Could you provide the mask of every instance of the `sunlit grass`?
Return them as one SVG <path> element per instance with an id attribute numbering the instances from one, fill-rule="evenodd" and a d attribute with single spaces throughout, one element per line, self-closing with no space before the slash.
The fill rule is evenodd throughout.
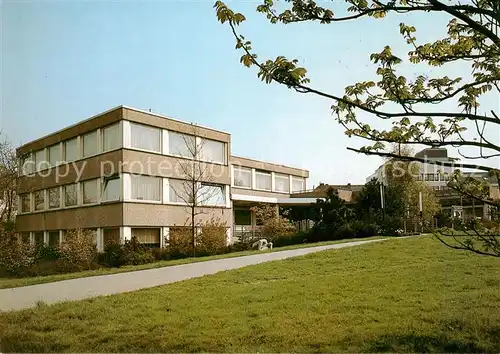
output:
<path id="1" fill-rule="evenodd" d="M 331 250 L 300 257 L 256 265 L 146 290 L 78 302 L 70 302 L 0 315 L 1 351 L 35 352 L 50 351 L 93 352 L 324 352 L 374 352 L 378 351 L 419 352 L 500 352 L 500 260 L 449 249 L 430 237 L 404 238 L 350 248 Z"/>
<path id="2" fill-rule="evenodd" d="M 234 252 L 220 255 L 194 258 L 189 258 L 174 260 L 159 261 L 147 264 L 134 266 L 125 266 L 118 268 L 103 268 L 79 272 L 34 277 L 18 278 L 0 278 L 0 289 L 25 286 L 71 279 L 95 276 L 120 273 L 141 270 L 165 267 L 204 261 L 244 256 L 262 253 L 262 251 L 251 251 Z M 368 240 L 381 238 L 383 237 L 372 237 L 360 239 L 350 239 L 335 241 L 322 242 L 306 244 L 301 244 L 276 248 L 271 251 L 273 252 L 301 248 L 312 247 L 340 243 L 362 240 Z"/>

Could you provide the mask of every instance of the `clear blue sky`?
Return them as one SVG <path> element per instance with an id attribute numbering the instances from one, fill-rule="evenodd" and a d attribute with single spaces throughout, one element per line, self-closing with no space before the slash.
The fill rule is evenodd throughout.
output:
<path id="1" fill-rule="evenodd" d="M 359 146 L 361 142 L 346 138 L 342 127 L 336 123 L 329 108 L 332 103 L 316 97 L 298 94 L 278 85 L 266 85 L 258 81 L 255 70 L 242 67 L 228 27 L 217 22 L 212 1 L 113 2 L 61 1 L 2 1 L 2 129 L 16 146 L 121 104 L 147 110 L 226 131 L 232 134 L 232 154 L 310 169 L 309 188 L 321 181 L 328 183 L 362 183 L 380 163 L 380 158 L 362 156 L 346 151 L 346 146 Z M 395 17 L 382 21 L 366 20 L 330 26 L 314 24 L 281 26 L 268 24 L 267 20 L 255 12 L 257 1 L 228 1 L 232 8 L 245 14 L 248 21 L 241 29 L 262 58 L 284 55 L 297 57 L 309 69 L 313 85 L 340 94 L 345 86 L 360 80 L 374 79 L 374 68 L 367 59 L 370 53 L 381 50 L 385 44 L 392 44 L 404 54 L 405 46 L 399 35 L 398 23 L 403 19 Z M 443 30 L 443 26 L 432 28 L 439 20 L 422 17 L 407 19 L 417 26 L 420 36 L 428 36 Z"/>

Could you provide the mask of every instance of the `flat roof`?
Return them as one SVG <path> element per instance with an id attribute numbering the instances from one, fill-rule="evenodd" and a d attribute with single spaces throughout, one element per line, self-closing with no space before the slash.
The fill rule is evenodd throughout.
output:
<path id="1" fill-rule="evenodd" d="M 119 105 L 94 115 L 90 117 L 72 124 L 36 139 L 30 141 L 19 146 L 16 150 L 21 149 L 26 146 L 37 142 L 58 134 L 68 129 L 70 129 L 84 123 L 92 120 L 108 113 L 114 111 L 118 109 L 126 109 L 158 117 L 171 120 L 177 122 L 185 124 L 191 124 L 191 123 L 164 115 L 135 108 L 124 105 Z M 225 134 L 230 135 L 230 133 L 212 128 L 196 124 L 200 128 L 221 133 Z"/>
<path id="2" fill-rule="evenodd" d="M 289 166 L 272 162 L 261 160 L 254 159 L 240 156 L 238 156 L 231 154 L 230 157 L 233 157 L 237 159 L 242 159 L 255 162 L 268 164 L 291 169 L 300 170 L 304 171 L 309 172 L 309 170 L 292 166 Z"/>

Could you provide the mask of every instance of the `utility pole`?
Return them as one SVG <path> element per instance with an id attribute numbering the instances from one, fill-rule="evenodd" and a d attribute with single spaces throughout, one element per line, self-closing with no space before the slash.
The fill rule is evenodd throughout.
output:
<path id="1" fill-rule="evenodd" d="M 419 210 L 421 226 L 421 233 L 423 233 L 423 214 L 422 197 L 422 193 L 423 192 L 419 191 Z"/>

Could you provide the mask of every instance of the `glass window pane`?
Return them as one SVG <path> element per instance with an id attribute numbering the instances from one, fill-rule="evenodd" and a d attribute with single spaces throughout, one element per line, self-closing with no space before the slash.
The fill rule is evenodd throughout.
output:
<path id="1" fill-rule="evenodd" d="M 157 152 L 161 152 L 161 129 L 134 123 L 131 123 L 131 146 L 135 148 L 151 151 Z"/>
<path id="2" fill-rule="evenodd" d="M 45 207 L 44 202 L 44 191 L 42 190 L 40 191 L 38 191 L 34 192 L 34 205 L 35 211 L 39 211 L 44 210 Z"/>
<path id="3" fill-rule="evenodd" d="M 83 204 L 90 204 L 97 203 L 98 201 L 98 196 L 97 185 L 98 179 L 93 179 L 95 180 L 90 180 L 82 182 L 82 186 Z"/>
<path id="4" fill-rule="evenodd" d="M 34 237 L 35 245 L 40 246 L 44 244 L 44 232 L 34 232 Z"/>
<path id="5" fill-rule="evenodd" d="M 48 148 L 48 158 L 50 166 L 56 166 L 60 163 L 61 159 L 60 148 L 60 144 L 56 144 Z"/>
<path id="6" fill-rule="evenodd" d="M 284 192 L 289 193 L 290 189 L 289 177 L 286 175 L 281 175 L 275 174 L 275 190 L 279 192 Z"/>
<path id="7" fill-rule="evenodd" d="M 141 200 L 157 201 L 161 201 L 160 193 L 161 189 L 160 185 L 161 183 L 161 178 L 148 176 L 135 175 L 131 175 L 131 185 L 132 199 Z"/>
<path id="8" fill-rule="evenodd" d="M 83 146 L 83 157 L 86 157 L 94 155 L 98 153 L 98 148 L 97 131 L 94 131 L 83 136 L 82 140 Z"/>
<path id="9" fill-rule="evenodd" d="M 78 160 L 79 156 L 78 152 L 77 139 L 78 138 L 75 138 L 64 142 L 64 160 L 68 162 L 72 162 L 73 161 Z"/>
<path id="10" fill-rule="evenodd" d="M 155 248 L 160 247 L 160 228 L 132 228 L 131 231 L 132 237 L 136 237 L 139 242 L 145 246 Z"/>
<path id="11" fill-rule="evenodd" d="M 238 225 L 251 225 L 251 211 L 248 209 L 235 209 L 235 224 Z"/>
<path id="12" fill-rule="evenodd" d="M 244 187 L 251 188 L 252 186 L 252 172 L 250 168 L 248 168 L 234 167 L 234 185 L 240 187 Z"/>
<path id="13" fill-rule="evenodd" d="M 121 194 L 121 188 L 120 179 L 118 178 L 114 178 L 112 179 L 108 179 L 104 181 L 103 190 L 103 200 L 106 201 L 111 201 L 120 200 Z"/>
<path id="14" fill-rule="evenodd" d="M 199 195 L 198 200 L 199 203 L 205 205 L 216 205 L 221 206 L 225 205 L 225 198 L 224 187 L 221 185 L 203 184 L 198 192 Z"/>
<path id="15" fill-rule="evenodd" d="M 257 172 L 257 170 L 255 174 L 256 178 L 256 188 L 259 189 L 267 190 L 271 190 L 272 184 L 271 174 L 270 173 L 262 172 Z"/>
<path id="16" fill-rule="evenodd" d="M 174 179 L 169 179 L 169 201 L 173 202 L 184 203 L 192 203 L 193 201 L 192 195 L 193 195 L 192 189 L 191 187 L 191 183 L 187 181 Z"/>
<path id="17" fill-rule="evenodd" d="M 33 160 L 29 154 L 28 154 L 21 159 L 21 169 L 23 174 L 30 174 L 34 172 L 35 170 L 35 163 L 34 158 Z"/>
<path id="18" fill-rule="evenodd" d="M 50 231 L 49 234 L 49 240 L 48 245 L 51 247 L 57 247 L 59 244 L 60 239 L 59 235 L 60 235 L 59 231 Z"/>
<path id="19" fill-rule="evenodd" d="M 31 211 L 30 200 L 30 194 L 25 194 L 21 195 L 21 211 L 22 213 L 29 212 Z"/>
<path id="20" fill-rule="evenodd" d="M 120 243 L 120 229 L 118 228 L 112 228 L 108 229 L 103 229 L 103 239 L 104 247 L 105 247 L 110 244 L 115 244 Z"/>
<path id="21" fill-rule="evenodd" d="M 34 158 L 36 172 L 41 170 L 46 169 L 50 166 L 49 165 L 45 157 L 45 150 L 39 150 L 34 153 Z"/>
<path id="22" fill-rule="evenodd" d="M 212 162 L 225 163 L 225 143 L 217 141 L 206 139 L 202 139 L 202 144 L 200 148 L 202 157 L 202 160 Z"/>
<path id="23" fill-rule="evenodd" d="M 199 151 L 200 147 L 196 145 L 196 140 L 194 136 L 190 135 L 173 132 L 169 130 L 169 154 L 192 158 L 198 153 L 197 148 Z"/>
<path id="24" fill-rule="evenodd" d="M 103 132 L 103 151 L 108 151 L 120 148 L 121 146 L 121 136 L 119 126 L 118 124 L 113 124 L 113 125 L 106 127 L 102 130 Z"/>
<path id="25" fill-rule="evenodd" d="M 305 190 L 305 180 L 300 178 L 296 178 L 292 177 L 292 191 L 295 192 L 300 192 Z"/>
<path id="26" fill-rule="evenodd" d="M 49 207 L 49 209 L 59 208 L 60 206 L 60 189 L 61 188 L 58 187 L 49 189 L 48 188 Z"/>
<path id="27" fill-rule="evenodd" d="M 64 186 L 65 201 L 65 206 L 73 206 L 77 205 L 77 186 L 76 184 L 72 184 L 70 185 Z"/>

